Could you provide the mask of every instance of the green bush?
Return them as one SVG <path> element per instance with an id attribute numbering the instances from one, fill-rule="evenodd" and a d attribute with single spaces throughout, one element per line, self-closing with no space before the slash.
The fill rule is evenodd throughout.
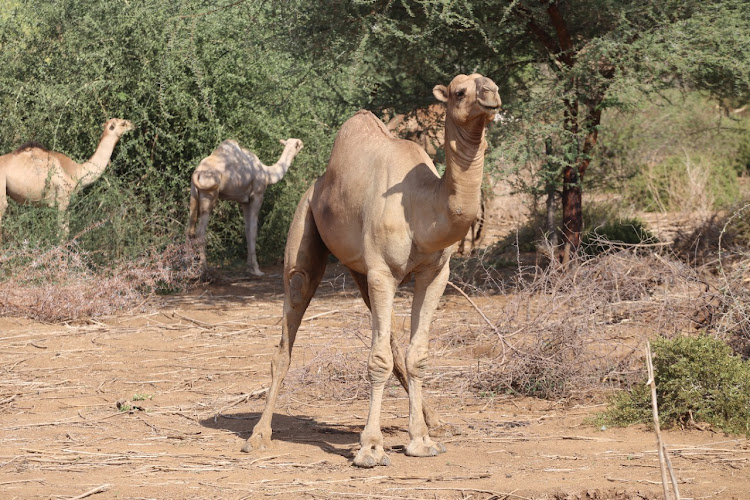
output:
<path id="1" fill-rule="evenodd" d="M 588 255 L 596 255 L 617 247 L 645 243 L 653 243 L 659 240 L 647 229 L 642 221 L 636 218 L 626 218 L 615 221 L 609 221 L 585 233 L 581 239 L 581 247 L 584 253 Z"/>
<path id="2" fill-rule="evenodd" d="M 705 335 L 695 337 L 680 337 L 673 339 L 658 339 L 652 342 L 655 377 L 660 424 L 666 428 L 673 426 L 683 427 L 694 423 L 705 422 L 728 433 L 750 435 L 750 363 L 732 354 L 732 349 L 724 342 Z M 623 425 L 652 422 L 650 388 L 641 383 L 630 390 L 616 394 L 610 402 L 610 406 L 600 417 L 600 422 L 612 425 Z"/>
<path id="3" fill-rule="evenodd" d="M 300 138 L 306 145 L 283 180 L 268 190 L 260 217 L 258 258 L 266 264 L 281 259 L 289 221 L 304 189 L 324 169 L 336 129 L 363 104 L 357 79 L 345 72 L 346 61 L 301 60 L 290 55 L 289 22 L 280 15 L 280 6 L 263 3 L 232 5 L 217 10 L 195 0 L 127 2 L 102 2 L 98 0 L 62 0 L 39 5 L 16 1 L 0 10 L 0 107 L 4 126 L 0 130 L 0 155 L 32 139 L 81 163 L 90 157 L 98 144 L 103 121 L 115 116 L 131 120 L 136 128 L 119 141 L 104 177 L 75 197 L 68 211 L 71 236 L 96 224 L 78 242 L 99 265 L 112 265 L 165 248 L 165 244 L 184 241 L 190 175 L 200 161 L 224 139 L 233 138 L 257 154 L 265 164 L 274 164 L 282 150 L 279 139 Z M 12 205 L 3 220 L 3 242 L 0 252 L 10 252 L 24 242 L 45 249 L 60 243 L 56 210 Z M 212 214 L 208 236 L 209 262 L 220 264 L 245 262 L 246 248 L 242 215 L 236 204 L 222 202 Z M 325 82 L 316 76 L 318 71 L 326 75 Z"/>

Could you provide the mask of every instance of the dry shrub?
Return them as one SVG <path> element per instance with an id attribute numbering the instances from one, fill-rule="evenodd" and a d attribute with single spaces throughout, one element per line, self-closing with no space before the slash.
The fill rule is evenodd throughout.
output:
<path id="1" fill-rule="evenodd" d="M 567 269 L 553 264 L 545 270 L 535 268 L 528 270 L 507 295 L 508 300 L 494 322 L 499 345 L 488 363 L 480 363 L 473 374 L 473 387 L 481 393 L 510 392 L 549 398 L 557 398 L 600 391 L 604 387 L 627 385 L 633 382 L 641 369 L 640 346 L 644 337 L 656 334 L 671 336 L 679 332 L 693 331 L 696 305 L 713 299 L 695 270 L 672 258 L 652 253 L 643 254 L 635 247 L 607 252 L 593 258 L 579 261 Z"/>
<path id="2" fill-rule="evenodd" d="M 746 204 L 731 211 L 714 214 L 706 218 L 692 233 L 679 235 L 675 243 L 676 254 L 683 260 L 700 266 L 707 277 L 707 293 L 711 297 L 702 303 L 696 313 L 695 319 L 699 326 L 728 342 L 736 352 L 746 358 L 750 357 L 750 293 L 747 286 L 750 281 L 750 204 Z"/>
<path id="3" fill-rule="evenodd" d="M 161 252 L 153 251 L 148 255 L 132 261 L 124 262 L 111 269 L 97 268 L 92 262 L 89 254 L 81 249 L 73 238 L 68 244 L 56 246 L 44 251 L 26 246 L 9 251 L 0 257 L 6 276 L 0 288 L 0 316 L 23 316 L 42 321 L 59 322 L 112 314 L 139 306 L 151 295 L 157 293 L 171 293 L 182 289 L 197 281 L 201 273 L 197 256 L 188 245 L 170 245 Z"/>

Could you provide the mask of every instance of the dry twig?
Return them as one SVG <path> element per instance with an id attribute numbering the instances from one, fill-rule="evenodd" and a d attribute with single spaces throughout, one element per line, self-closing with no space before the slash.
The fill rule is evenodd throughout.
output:
<path id="1" fill-rule="evenodd" d="M 650 344 L 646 339 L 646 354 L 648 373 L 649 378 L 647 382 L 651 389 L 652 409 L 654 425 L 658 445 L 660 466 L 664 496 L 665 500 L 670 498 L 666 472 L 665 468 L 668 468 L 672 485 L 676 500 L 681 499 L 677 482 L 666 447 L 661 435 L 659 422 L 657 400 L 656 386 L 655 381 Z"/>

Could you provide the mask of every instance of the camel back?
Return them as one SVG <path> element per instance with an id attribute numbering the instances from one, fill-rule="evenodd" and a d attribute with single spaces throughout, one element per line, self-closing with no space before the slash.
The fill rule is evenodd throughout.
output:
<path id="1" fill-rule="evenodd" d="M 28 141 L 20 146 L 15 150 L 14 150 L 12 154 L 17 154 L 29 149 L 40 149 L 43 151 L 47 152 L 49 151 L 45 146 L 40 143 L 36 141 Z"/>

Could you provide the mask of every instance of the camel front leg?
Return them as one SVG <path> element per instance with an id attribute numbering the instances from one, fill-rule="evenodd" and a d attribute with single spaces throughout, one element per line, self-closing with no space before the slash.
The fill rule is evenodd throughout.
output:
<path id="1" fill-rule="evenodd" d="M 380 417 L 382 400 L 385 384 L 390 376 L 393 368 L 393 357 L 390 346 L 391 324 L 391 317 L 395 292 L 397 283 L 389 271 L 376 271 L 368 272 L 367 277 L 369 297 L 371 301 L 372 321 L 372 333 L 371 350 L 368 362 L 368 375 L 371 386 L 369 413 L 365 427 L 360 436 L 360 449 L 354 459 L 354 465 L 362 467 L 371 468 L 377 465 L 390 465 L 390 460 L 383 450 L 383 437 L 380 424 Z"/>
<path id="2" fill-rule="evenodd" d="M 406 446 L 406 455 L 420 457 L 435 456 L 446 451 L 444 445 L 431 439 L 428 430 L 423 413 L 423 405 L 422 384 L 428 356 L 429 329 L 434 312 L 443 293 L 449 277 L 449 266 L 447 262 L 437 271 L 423 271 L 415 275 L 415 287 L 411 319 L 411 338 L 406 355 L 406 365 L 409 388 L 409 407 L 410 411 L 409 424 L 410 443 Z"/>
<path id="3" fill-rule="evenodd" d="M 196 188 L 192 185 L 191 190 L 189 205 L 189 217 L 187 229 L 186 234 L 189 239 L 195 238 L 196 232 L 196 228 L 198 221 L 199 211 L 199 204 L 198 193 L 196 192 Z"/>
<path id="4" fill-rule="evenodd" d="M 431 437 L 449 437 L 453 435 L 460 434 L 460 430 L 456 426 L 442 421 L 438 413 L 427 401 L 423 400 L 423 409 L 424 417 L 430 433 Z M 399 345 L 398 338 L 394 333 L 398 328 L 394 315 L 392 313 L 391 326 L 391 336 L 390 343 L 394 361 L 393 370 L 393 374 L 397 378 L 404 389 L 408 392 L 408 380 L 404 356 Z M 371 307 L 366 276 L 350 269 L 350 273 L 359 289 L 367 308 L 371 311 Z"/>
<path id="5" fill-rule="evenodd" d="M 218 196 L 218 192 L 212 191 L 210 192 L 199 192 L 197 201 L 198 209 L 198 222 L 195 234 L 199 249 L 199 258 L 203 266 L 207 266 L 206 251 L 207 244 L 206 237 L 208 224 L 210 216 Z"/>
<path id="6" fill-rule="evenodd" d="M 257 260 L 256 252 L 257 230 L 259 213 L 263 198 L 263 193 L 252 197 L 248 203 L 242 203 L 242 207 L 245 224 L 245 230 L 247 246 L 247 266 L 250 273 L 256 276 L 263 276 L 264 274 L 260 269 Z"/>

